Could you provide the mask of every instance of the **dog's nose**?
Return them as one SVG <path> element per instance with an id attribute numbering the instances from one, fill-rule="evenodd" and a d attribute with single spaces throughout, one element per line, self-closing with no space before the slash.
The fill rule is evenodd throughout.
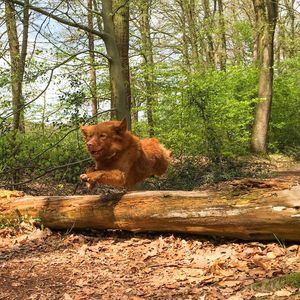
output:
<path id="1" fill-rule="evenodd" d="M 87 144 L 88 150 L 93 150 L 94 145 L 93 144 L 93 143 L 88 142 Z"/>

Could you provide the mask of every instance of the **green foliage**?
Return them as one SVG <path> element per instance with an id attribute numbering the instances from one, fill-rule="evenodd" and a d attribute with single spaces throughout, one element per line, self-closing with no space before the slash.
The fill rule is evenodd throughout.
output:
<path id="1" fill-rule="evenodd" d="M 300 159 L 300 123 L 299 119 L 300 105 L 300 88 L 299 90 L 300 82 L 300 55 L 287 60 L 278 66 L 273 86 L 274 87 L 271 119 L 270 128 L 270 141 L 269 146 L 271 151 L 276 152 L 285 152 L 293 155 L 298 159 Z"/>
<path id="2" fill-rule="evenodd" d="M 204 155 L 217 160 L 224 156 L 242 155 L 248 153 L 249 137 L 249 130 L 253 117 L 253 106 L 256 101 L 257 85 L 257 70 L 250 66 L 241 66 L 229 67 L 226 72 L 212 70 L 186 78 L 180 70 L 168 68 L 163 64 L 157 71 L 156 77 L 160 79 L 157 103 L 153 107 L 155 126 L 155 133 L 167 147 L 171 148 L 176 154 L 195 155 Z M 143 136 L 147 133 L 147 122 L 140 122 L 134 126 L 134 131 Z"/>
<path id="3" fill-rule="evenodd" d="M 32 125 L 26 134 L 19 133 L 15 134 L 11 132 L 0 136 L 0 169 L 1 179 L 5 181 L 12 182 L 40 176 L 60 166 L 66 166 L 51 172 L 51 176 L 56 180 L 65 180 L 71 182 L 77 182 L 79 174 L 82 173 L 87 163 L 85 162 L 68 166 L 68 165 L 88 158 L 82 139 L 79 132 L 76 127 L 72 129 L 66 127 L 59 129 L 53 127 L 49 127 L 43 131 L 39 125 Z"/>

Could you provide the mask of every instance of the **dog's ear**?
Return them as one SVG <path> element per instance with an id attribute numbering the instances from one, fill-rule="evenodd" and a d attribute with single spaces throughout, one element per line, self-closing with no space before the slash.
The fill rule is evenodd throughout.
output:
<path id="1" fill-rule="evenodd" d="M 117 133 L 120 134 L 124 133 L 127 129 L 127 122 L 126 118 L 123 118 L 116 127 L 116 129 L 115 127 Z"/>
<path id="2" fill-rule="evenodd" d="M 82 133 L 86 138 L 87 134 L 88 129 L 86 128 L 89 126 L 81 125 L 80 124 L 80 129 Z"/>

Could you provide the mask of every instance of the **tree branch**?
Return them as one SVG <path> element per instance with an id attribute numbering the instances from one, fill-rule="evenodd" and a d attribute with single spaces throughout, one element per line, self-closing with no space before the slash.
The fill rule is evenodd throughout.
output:
<path id="1" fill-rule="evenodd" d="M 22 110 L 27 106 L 34 102 L 44 94 L 44 93 L 48 88 L 51 82 L 53 75 L 54 71 L 58 68 L 65 64 L 74 58 L 79 55 L 87 52 L 89 50 L 86 50 L 82 51 L 72 55 L 65 60 L 59 63 L 50 69 L 44 71 L 44 73 L 51 71 L 49 79 L 45 88 L 33 99 L 23 104 L 18 110 L 18 111 Z M 8 118 L 12 116 L 14 114 L 13 113 L 9 114 L 2 118 L 6 118 L 1 122 L 0 126 L 2 126 Z M 111 59 L 106 55 L 101 52 L 97 51 L 94 52 L 105 57 L 109 60 Z M 0 114 L 0 117 L 4 116 L 2 115 L 4 114 Z"/>
<path id="2" fill-rule="evenodd" d="M 81 29 L 87 32 L 93 33 L 94 34 L 105 40 L 106 39 L 108 38 L 108 34 L 107 33 L 103 31 L 99 31 L 94 29 L 89 28 L 89 27 L 79 23 L 73 22 L 70 21 L 55 15 L 41 8 L 34 6 L 30 4 L 29 7 L 30 9 L 49 17 L 61 23 L 69 26 L 72 27 Z M 23 7 L 25 6 L 24 2 L 17 0 L 8 0 L 13 3 L 14 3 Z"/>

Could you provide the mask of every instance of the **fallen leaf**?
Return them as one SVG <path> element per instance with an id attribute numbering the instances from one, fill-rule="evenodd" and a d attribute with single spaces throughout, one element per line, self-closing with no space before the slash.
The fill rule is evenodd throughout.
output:
<path id="1" fill-rule="evenodd" d="M 268 252 L 266 255 L 267 258 L 270 259 L 275 259 L 277 257 L 275 253 L 271 252 Z"/>
<path id="2" fill-rule="evenodd" d="M 64 298 L 62 299 L 67 300 L 73 300 L 73 299 L 69 294 L 65 293 L 63 296 Z"/>
<path id="3" fill-rule="evenodd" d="M 143 259 L 146 260 L 153 257 L 157 255 L 158 253 L 157 249 L 153 249 L 149 250 L 144 256 Z"/>
<path id="4" fill-rule="evenodd" d="M 85 256 L 86 252 L 88 248 L 89 247 L 85 244 L 83 244 L 78 251 L 78 254 L 81 256 Z"/>
<path id="5" fill-rule="evenodd" d="M 233 287 L 238 285 L 242 283 L 241 281 L 228 280 L 226 281 L 222 281 L 218 283 L 220 286 L 225 287 Z"/>
<path id="6" fill-rule="evenodd" d="M 22 286 L 22 283 L 16 282 L 14 282 L 10 285 L 14 287 L 18 287 Z"/>
<path id="7" fill-rule="evenodd" d="M 229 300 L 244 300 L 245 298 L 243 296 L 239 295 L 235 295 L 233 296 L 228 297 L 230 298 L 226 298 Z"/>
<path id="8" fill-rule="evenodd" d="M 281 289 L 283 290 L 276 291 L 274 294 L 275 296 L 280 297 L 287 297 L 293 294 L 292 293 L 292 292 L 289 291 L 285 289 Z"/>
<path id="9" fill-rule="evenodd" d="M 39 229 L 37 229 L 28 235 L 28 239 L 32 241 L 36 240 L 40 240 L 44 239 L 52 234 L 51 230 L 47 228 L 43 230 Z"/>
<path id="10" fill-rule="evenodd" d="M 252 259 L 252 262 L 256 265 L 264 269 L 264 270 L 268 270 L 268 267 L 266 263 L 262 261 L 265 259 L 263 257 L 259 255 L 255 255 Z"/>
<path id="11" fill-rule="evenodd" d="M 299 250 L 300 246 L 298 245 L 293 245 L 291 246 L 290 246 L 286 249 L 291 252 Z"/>
<path id="12" fill-rule="evenodd" d="M 169 289 L 174 289 L 178 288 L 178 285 L 176 284 L 165 284 L 165 287 Z"/>
<path id="13" fill-rule="evenodd" d="M 258 298 L 262 297 L 266 297 L 272 295 L 272 293 L 270 292 L 259 292 L 255 294 L 254 293 L 254 297 Z"/>

